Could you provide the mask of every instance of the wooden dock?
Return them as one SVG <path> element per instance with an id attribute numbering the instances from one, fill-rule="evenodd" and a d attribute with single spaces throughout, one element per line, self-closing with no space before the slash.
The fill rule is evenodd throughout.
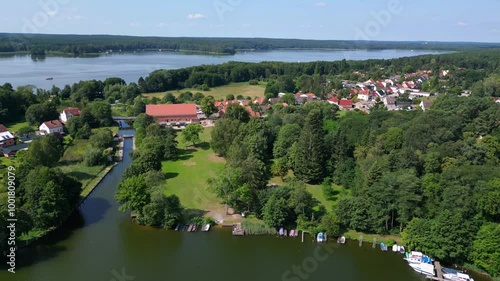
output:
<path id="1" fill-rule="evenodd" d="M 434 264 L 437 276 L 437 277 L 430 276 L 426 276 L 427 279 L 435 280 L 440 281 L 448 281 L 444 279 L 442 271 L 442 266 L 441 266 L 439 261 L 435 261 Z"/>
<path id="2" fill-rule="evenodd" d="M 237 224 L 233 224 L 232 236 L 233 235 L 238 236 L 242 236 L 244 235 L 244 231 L 242 226 L 241 223 L 235 223 Z"/>

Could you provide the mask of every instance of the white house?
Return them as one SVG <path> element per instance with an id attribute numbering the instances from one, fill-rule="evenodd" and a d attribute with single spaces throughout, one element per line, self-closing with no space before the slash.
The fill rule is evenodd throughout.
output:
<path id="1" fill-rule="evenodd" d="M 363 90 L 358 93 L 358 100 L 368 101 L 370 98 L 371 94 L 369 90 Z"/>
<path id="2" fill-rule="evenodd" d="M 62 123 L 66 123 L 68 119 L 69 119 L 76 116 L 80 116 L 80 110 L 77 108 L 66 108 L 68 109 L 64 109 L 60 114 L 60 119 Z"/>
<path id="3" fill-rule="evenodd" d="M 47 121 L 43 123 L 39 126 L 39 131 L 42 132 L 43 135 L 57 133 L 63 132 L 63 124 L 58 120 L 53 120 L 51 121 Z"/>

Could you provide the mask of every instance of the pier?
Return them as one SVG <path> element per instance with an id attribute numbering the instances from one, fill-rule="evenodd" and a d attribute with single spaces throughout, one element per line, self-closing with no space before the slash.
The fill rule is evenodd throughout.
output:
<path id="1" fill-rule="evenodd" d="M 439 261 L 435 261 L 434 264 L 437 276 L 437 277 L 430 276 L 426 276 L 427 279 L 441 281 L 445 281 L 444 277 L 443 276 L 442 270 L 442 266 L 441 266 Z"/>

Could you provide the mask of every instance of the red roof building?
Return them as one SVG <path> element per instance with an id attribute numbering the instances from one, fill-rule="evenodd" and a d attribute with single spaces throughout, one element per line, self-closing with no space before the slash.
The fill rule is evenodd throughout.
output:
<path id="1" fill-rule="evenodd" d="M 5 132 L 9 131 L 8 130 L 3 124 L 0 124 L 0 133 Z"/>
<path id="2" fill-rule="evenodd" d="M 152 116 L 156 118 L 158 123 L 160 124 L 169 126 L 180 125 L 195 123 L 199 122 L 197 111 L 196 104 L 150 104 L 146 106 L 146 114 Z"/>
<path id="3" fill-rule="evenodd" d="M 343 99 L 339 101 L 339 106 L 345 109 L 352 109 L 353 107 L 353 101 L 348 99 Z"/>

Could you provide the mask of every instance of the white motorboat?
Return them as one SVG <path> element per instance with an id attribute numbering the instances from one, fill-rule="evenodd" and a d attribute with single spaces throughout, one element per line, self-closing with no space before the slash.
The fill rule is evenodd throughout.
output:
<path id="1" fill-rule="evenodd" d="M 442 270 L 444 279 L 448 280 L 457 281 L 474 281 L 474 279 L 467 274 L 464 273 L 455 269 L 443 268 Z"/>
<path id="2" fill-rule="evenodd" d="M 410 267 L 416 271 L 416 272 L 430 276 L 435 276 L 435 272 L 434 265 L 429 263 L 424 263 L 422 262 L 418 263 L 414 262 L 416 263 L 409 263 Z"/>
<path id="3" fill-rule="evenodd" d="M 202 231 L 206 232 L 210 230 L 210 224 L 207 224 L 202 227 Z"/>

